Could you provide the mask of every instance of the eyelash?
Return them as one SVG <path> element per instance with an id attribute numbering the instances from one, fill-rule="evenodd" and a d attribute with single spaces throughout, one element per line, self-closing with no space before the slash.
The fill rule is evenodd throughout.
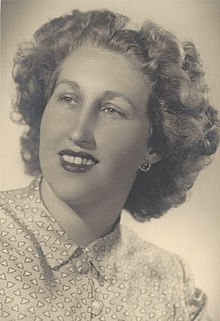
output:
<path id="1" fill-rule="evenodd" d="M 80 101 L 77 97 L 73 97 L 70 95 L 64 95 L 60 97 L 59 100 L 64 103 L 71 105 L 71 102 L 74 102 L 74 105 L 78 105 L 80 102 Z"/>
<path id="2" fill-rule="evenodd" d="M 102 106 L 101 105 L 100 111 L 105 113 L 107 117 L 107 115 L 111 117 L 118 116 L 125 118 L 126 118 L 126 116 L 124 112 L 117 110 L 113 104 L 107 103 Z M 67 94 L 65 95 L 61 95 L 63 96 L 59 97 L 59 101 L 60 101 L 65 104 L 72 106 L 78 106 L 80 103 L 80 99 L 77 97 L 72 97 L 71 95 L 67 95 Z M 72 103 L 73 101 L 73 105 Z"/>
<path id="3" fill-rule="evenodd" d="M 104 112 L 110 116 L 118 115 L 125 118 L 125 114 L 123 112 L 119 111 L 113 107 L 115 106 L 111 104 L 107 104 L 103 106 L 100 110 Z"/>

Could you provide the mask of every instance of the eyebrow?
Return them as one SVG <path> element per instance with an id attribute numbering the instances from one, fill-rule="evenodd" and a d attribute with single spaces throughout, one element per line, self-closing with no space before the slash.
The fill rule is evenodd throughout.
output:
<path id="1" fill-rule="evenodd" d="M 137 108 L 136 106 L 130 98 L 126 95 L 119 92 L 113 91 L 105 91 L 104 96 L 108 99 L 117 98 L 121 98 L 125 100 L 136 110 Z"/>
<path id="2" fill-rule="evenodd" d="M 80 89 L 80 86 L 74 81 L 69 80 L 67 79 L 63 79 L 61 80 L 58 82 L 57 82 L 55 87 L 56 87 L 62 84 L 66 84 L 73 88 L 74 89 Z"/>
<path id="3" fill-rule="evenodd" d="M 119 92 L 113 91 L 105 91 L 103 96 L 107 99 L 120 98 L 124 99 L 125 100 L 136 110 L 137 108 L 136 106 L 130 98 L 126 95 Z M 63 79 L 56 83 L 55 87 L 56 87 L 62 84 L 66 84 L 70 86 L 73 89 L 80 89 L 80 86 L 74 81 L 66 79 Z"/>

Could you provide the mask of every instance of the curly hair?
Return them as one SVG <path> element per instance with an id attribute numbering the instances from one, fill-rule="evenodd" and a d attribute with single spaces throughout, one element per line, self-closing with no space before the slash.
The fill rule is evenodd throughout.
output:
<path id="1" fill-rule="evenodd" d="M 209 103 L 207 96 L 207 87 L 204 82 L 204 74 L 199 55 L 195 47 L 190 41 L 180 45 L 174 35 L 148 20 L 139 30 L 128 29 L 126 26 L 129 20 L 127 17 L 107 10 L 83 12 L 75 10 L 70 14 L 51 20 L 35 32 L 33 42 L 29 42 L 20 47 L 15 58 L 13 77 L 17 85 L 17 100 L 13 108 L 21 117 L 20 121 L 28 125 L 28 131 L 21 137 L 22 151 L 22 157 L 25 163 L 27 173 L 34 175 L 41 173 L 39 161 L 39 135 L 41 118 L 48 100 L 53 91 L 56 79 L 56 72 L 64 59 L 75 49 L 87 43 L 133 57 L 140 63 L 143 73 L 147 74 L 153 84 L 147 107 L 153 130 L 149 142 L 150 146 L 162 159 L 154 165 L 148 174 L 138 173 L 124 207 L 138 220 L 143 221 L 152 217 L 159 217 L 171 207 L 175 207 L 184 202 L 187 192 L 192 186 L 200 170 L 210 162 L 210 155 L 215 153 L 219 141 L 217 112 Z"/>

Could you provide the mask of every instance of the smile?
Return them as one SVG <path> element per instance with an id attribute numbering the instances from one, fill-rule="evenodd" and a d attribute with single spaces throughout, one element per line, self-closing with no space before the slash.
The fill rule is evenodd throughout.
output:
<path id="1" fill-rule="evenodd" d="M 79 156 L 75 157 L 67 155 L 62 155 L 63 159 L 67 162 L 75 165 L 83 165 L 87 166 L 90 165 L 94 165 L 95 163 L 94 161 L 90 159 L 88 160 L 85 158 L 77 157 Z"/>
<path id="2" fill-rule="evenodd" d="M 85 172 L 89 170 L 95 165 L 100 162 L 91 155 L 87 153 L 81 152 L 74 152 L 70 150 L 64 150 L 59 153 L 62 167 L 66 170 L 73 172 L 80 173 Z"/>

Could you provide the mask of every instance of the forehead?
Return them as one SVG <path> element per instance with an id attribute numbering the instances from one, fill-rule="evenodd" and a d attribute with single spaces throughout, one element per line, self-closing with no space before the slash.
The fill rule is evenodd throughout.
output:
<path id="1" fill-rule="evenodd" d="M 106 86 L 105 90 L 113 90 L 130 91 L 130 94 L 148 94 L 151 89 L 152 85 L 148 77 L 141 70 L 140 64 L 133 58 L 127 55 L 122 54 L 106 49 L 89 45 L 85 45 L 73 51 L 62 63 L 59 68 L 58 80 L 66 79 L 75 81 L 84 84 L 89 85 L 91 88 L 97 81 L 100 87 Z"/>
<path id="2" fill-rule="evenodd" d="M 97 66 L 102 67 L 108 65 L 112 66 L 116 66 L 119 64 L 125 68 L 128 67 L 135 72 L 140 72 L 140 75 L 144 76 L 144 74 L 141 70 L 141 63 L 135 58 L 129 54 L 125 53 L 121 53 L 107 48 L 99 47 L 95 45 L 85 44 L 80 47 L 73 50 L 66 58 L 61 65 L 61 68 L 68 64 L 76 62 L 83 62 L 87 67 L 92 66 L 91 62 Z"/>

